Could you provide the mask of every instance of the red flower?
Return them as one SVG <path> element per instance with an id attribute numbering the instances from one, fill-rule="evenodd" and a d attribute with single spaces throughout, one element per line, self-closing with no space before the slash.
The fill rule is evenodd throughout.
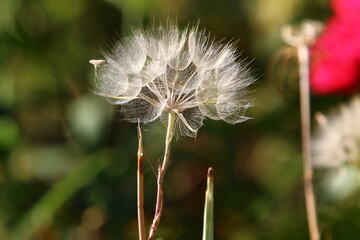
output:
<path id="1" fill-rule="evenodd" d="M 340 16 L 344 18 L 351 18 L 356 17 L 354 18 L 360 19 L 359 12 L 360 14 L 360 1 L 358 0 L 333 0 L 331 4 L 333 10 L 335 15 Z"/>
<path id="2" fill-rule="evenodd" d="M 333 93 L 349 94 L 360 89 L 360 33 L 359 29 L 360 25 L 360 0 L 332 0 L 332 6 L 335 13 L 328 22 L 323 35 L 319 38 L 311 50 L 312 57 L 311 70 L 311 83 L 312 91 L 316 94 L 335 94 Z"/>

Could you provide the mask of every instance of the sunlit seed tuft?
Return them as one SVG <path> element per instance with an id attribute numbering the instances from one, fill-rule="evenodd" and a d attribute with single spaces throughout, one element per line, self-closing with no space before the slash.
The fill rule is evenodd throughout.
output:
<path id="1" fill-rule="evenodd" d="M 222 120 L 234 124 L 249 119 L 245 115 L 246 110 L 251 106 L 251 101 L 247 95 L 247 87 L 254 82 L 254 78 L 250 75 L 248 66 L 241 62 L 237 61 L 236 49 L 234 43 L 224 44 L 215 42 L 203 31 L 199 31 L 197 26 L 180 31 L 176 25 L 169 23 L 165 25 L 154 25 L 146 30 L 136 30 L 133 35 L 120 41 L 110 53 L 104 55 L 105 60 L 90 60 L 97 72 L 96 77 L 96 93 L 104 97 L 112 104 L 120 104 L 124 119 L 134 122 L 139 122 L 147 123 L 159 118 L 166 123 L 168 111 L 177 115 L 175 125 L 180 135 L 196 136 L 198 129 L 203 125 L 203 121 L 206 117 L 216 120 Z"/>

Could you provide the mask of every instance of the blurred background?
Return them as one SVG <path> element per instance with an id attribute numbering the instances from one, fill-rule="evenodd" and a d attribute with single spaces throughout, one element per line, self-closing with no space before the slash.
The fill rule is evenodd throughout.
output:
<path id="1" fill-rule="evenodd" d="M 242 57 L 250 61 L 257 81 L 252 88 L 255 105 L 247 114 L 254 119 L 234 126 L 218 121 L 207 120 L 195 139 L 183 137 L 174 143 L 169 167 L 165 179 L 165 209 L 157 236 L 166 239 L 201 239 L 202 221 L 207 168 L 211 166 L 215 169 L 215 239 L 243 240 L 270 239 L 308 239 L 303 190 L 296 60 L 291 49 L 285 49 L 280 37 L 280 27 L 286 23 L 299 24 L 304 18 L 325 21 L 332 14 L 327 0 L 136 0 L 1 0 L 0 5 L 0 239 L 19 240 L 88 240 L 137 239 L 136 174 L 136 156 L 137 146 L 136 125 L 122 121 L 117 109 L 89 91 L 94 79 L 94 71 L 88 60 L 101 58 L 101 52 L 109 50 L 120 37 L 131 34 L 131 29 L 141 25 L 146 26 L 154 19 L 163 22 L 168 18 L 176 20 L 180 26 L 199 22 L 200 28 L 206 28 L 217 39 L 236 40 Z M 335 180 L 329 171 L 317 171 L 315 178 L 319 219 L 324 239 L 356 239 L 360 233 L 360 219 L 357 171 L 349 169 Z M 145 157 L 145 211 L 147 223 L 151 222 L 155 206 L 156 180 L 152 165 L 156 167 L 163 152 L 164 133 L 159 122 L 143 126 Z M 337 97 L 313 97 L 313 111 L 325 111 L 344 98 Z"/>

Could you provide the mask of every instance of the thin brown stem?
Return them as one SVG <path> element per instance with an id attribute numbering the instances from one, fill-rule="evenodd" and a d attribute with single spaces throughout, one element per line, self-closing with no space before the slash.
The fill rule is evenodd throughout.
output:
<path id="1" fill-rule="evenodd" d="M 165 149 L 164 156 L 162 164 L 159 168 L 158 170 L 157 183 L 157 196 L 155 213 L 152 224 L 150 228 L 150 230 L 148 240 L 153 240 L 159 224 L 162 215 L 163 203 L 163 181 L 170 154 L 170 149 L 171 143 L 173 136 L 174 127 L 176 116 L 174 112 L 170 112 L 168 118 L 168 123 L 165 144 Z"/>
<path id="2" fill-rule="evenodd" d="M 309 81 L 309 51 L 308 47 L 305 43 L 301 44 L 297 47 L 298 53 L 299 68 L 300 82 L 300 93 L 301 115 L 301 125 L 303 157 L 303 165 L 304 171 L 303 175 L 304 181 L 304 190 L 307 214 L 308 224 L 311 240 L 320 240 L 320 234 L 318 224 L 316 210 L 316 204 L 314 191 L 313 186 L 313 172 L 311 154 L 311 140 L 310 117 L 310 104 Z"/>
<path id="3" fill-rule="evenodd" d="M 309 46 L 314 43 L 316 37 L 321 31 L 322 27 L 318 22 L 310 21 L 305 21 L 300 26 L 299 32 L 292 27 L 287 25 L 282 28 L 282 36 L 284 41 L 297 49 L 297 54 L 299 65 L 299 76 L 300 100 L 301 122 L 302 145 L 303 157 L 303 171 L 304 191 L 307 217 L 310 237 L 311 240 L 320 240 L 320 232 L 318 226 L 315 197 L 313 183 L 313 171 L 311 155 L 311 141 L 310 106 L 310 89 L 309 84 L 310 80 L 309 73 Z"/>
<path id="4" fill-rule="evenodd" d="M 142 135 L 140 127 L 140 124 L 138 124 L 138 142 L 137 163 L 137 196 L 138 218 L 138 222 L 139 240 L 146 240 L 145 229 L 144 206 L 144 184 L 143 163 L 143 152 Z"/>

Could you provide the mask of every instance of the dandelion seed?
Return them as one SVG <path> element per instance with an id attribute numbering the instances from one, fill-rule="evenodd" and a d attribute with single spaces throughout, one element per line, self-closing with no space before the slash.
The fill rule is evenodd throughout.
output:
<path id="1" fill-rule="evenodd" d="M 89 63 L 93 65 L 95 69 L 96 70 L 98 66 L 105 62 L 105 60 L 99 59 L 100 60 L 94 59 L 90 60 L 89 59 Z"/>
<path id="2" fill-rule="evenodd" d="M 317 129 L 313 141 L 313 162 L 315 166 L 327 168 L 339 167 L 347 163 L 353 164 L 359 167 L 360 161 L 360 121 L 359 123 L 360 115 L 360 97 L 357 96 L 352 99 L 350 103 L 346 105 L 342 105 L 333 112 L 326 118 L 326 122 Z"/>
<path id="3" fill-rule="evenodd" d="M 98 59 L 100 60 L 92 59 L 94 60 L 89 60 L 89 63 L 93 65 L 95 70 L 95 76 L 97 79 L 97 70 L 98 66 L 104 63 L 105 61 L 106 60 Z"/>
<path id="4" fill-rule="evenodd" d="M 158 118 L 167 123 L 168 113 L 172 113 L 176 116 L 175 121 L 175 128 L 180 135 L 196 136 L 198 130 L 203 124 L 205 117 L 216 120 L 223 120 L 232 124 L 242 122 L 248 119 L 244 114 L 251 105 L 252 100 L 247 97 L 247 88 L 254 80 L 250 74 L 248 66 L 242 62 L 238 62 L 235 46 L 232 42 L 227 44 L 216 43 L 203 31 L 199 31 L 198 27 L 187 28 L 181 31 L 173 24 L 169 23 L 165 25 L 153 26 L 146 30 L 141 29 L 134 32 L 133 36 L 124 39 L 116 45 L 113 51 L 104 56 L 105 60 L 101 65 L 92 63 L 99 68 L 96 81 L 97 88 L 96 93 L 106 98 L 110 103 L 121 105 L 120 111 L 125 119 L 131 122 L 141 122 L 145 123 L 153 121 Z"/>

